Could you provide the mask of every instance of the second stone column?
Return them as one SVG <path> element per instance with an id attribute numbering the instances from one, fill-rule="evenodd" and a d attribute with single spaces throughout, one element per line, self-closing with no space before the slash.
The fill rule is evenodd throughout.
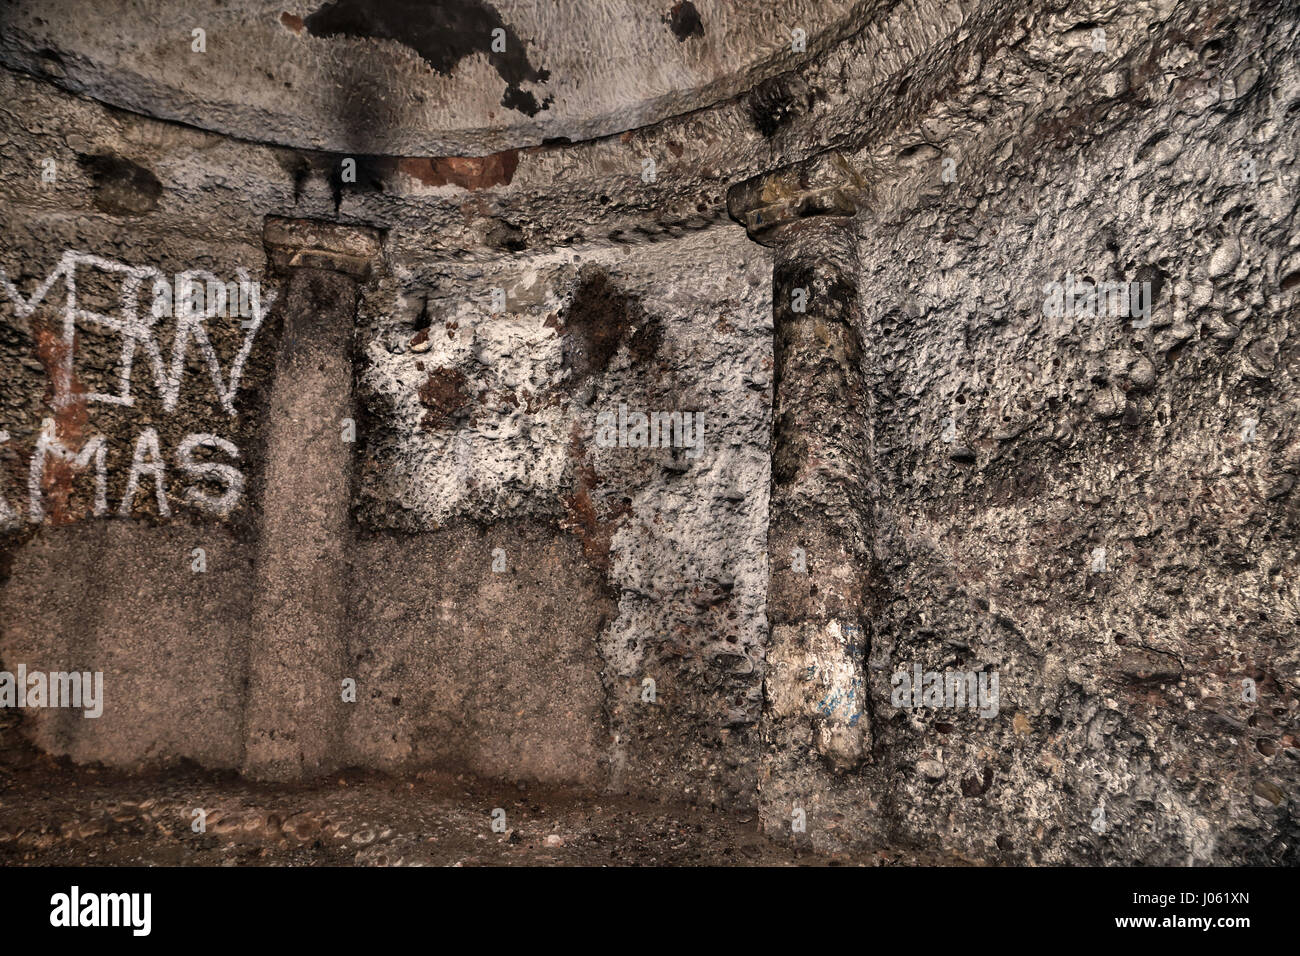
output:
<path id="1" fill-rule="evenodd" d="M 862 346 L 859 334 L 859 264 L 852 216 L 858 184 L 841 159 L 832 153 L 802 167 L 778 171 L 734 187 L 729 198 L 732 214 L 745 223 L 752 237 L 773 248 L 774 394 L 768 551 L 770 578 L 767 610 L 771 627 L 765 687 L 765 732 L 776 753 L 795 754 L 809 743 L 837 771 L 851 770 L 870 756 L 871 732 L 864 667 L 869 639 L 871 556 L 869 397 L 861 370 Z"/>

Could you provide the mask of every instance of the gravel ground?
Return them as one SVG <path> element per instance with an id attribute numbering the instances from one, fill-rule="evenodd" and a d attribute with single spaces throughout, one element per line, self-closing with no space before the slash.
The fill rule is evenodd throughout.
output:
<path id="1" fill-rule="evenodd" d="M 408 780 L 349 770 L 310 787 L 268 786 L 189 768 L 135 776 L 93 767 L 76 767 L 6 741 L 0 766 L 0 865 L 269 866 L 486 866 L 901 865 L 963 862 L 892 851 L 825 856 L 791 843 L 777 843 L 761 835 L 755 812 L 725 812 L 510 783 L 495 783 L 463 775 L 428 772 Z M 505 832 L 493 832 L 493 810 L 505 810 Z M 204 810 L 205 831 L 196 833 L 197 809 Z"/>

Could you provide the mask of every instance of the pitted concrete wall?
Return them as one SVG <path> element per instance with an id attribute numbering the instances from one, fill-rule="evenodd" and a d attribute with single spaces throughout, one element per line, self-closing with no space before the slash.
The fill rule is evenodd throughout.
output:
<path id="1" fill-rule="evenodd" d="M 853 843 L 915 843 L 991 862 L 1295 862 L 1298 773 L 1294 324 L 1300 260 L 1295 224 L 1300 24 L 1268 3 L 1078 0 L 1047 9 L 921 0 L 853 9 L 871 23 L 837 44 L 824 35 L 796 72 L 767 76 L 764 58 L 727 60 L 680 102 L 702 102 L 748 68 L 761 83 L 738 97 L 614 137 L 513 149 L 543 129 L 480 145 L 505 151 L 479 157 L 334 155 L 235 140 L 121 112 L 12 71 L 0 72 L 0 260 L 0 666 L 105 671 L 105 716 L 24 711 L 23 730 L 47 752 L 135 768 L 189 759 L 281 779 L 353 764 L 405 773 L 432 766 L 758 808 L 769 833 L 831 851 Z M 815 303 L 789 395 L 816 394 L 827 414 L 798 409 L 821 450 L 800 458 L 815 489 L 846 473 L 850 505 L 811 495 L 769 542 L 775 313 L 804 281 L 813 296 L 858 288 L 856 303 Z M 851 644 L 840 624 L 791 634 L 769 669 L 769 555 L 800 536 L 834 540 L 851 510 L 863 529 L 834 573 L 862 572 L 863 645 Z M 842 216 L 832 255 L 802 254 L 798 270 L 726 218 L 727 187 L 754 177 L 773 186 L 760 202 L 799 217 Z M 258 313 L 185 324 L 173 312 L 149 322 L 155 281 L 189 269 L 262 283 Z M 300 260 L 264 245 L 267 216 L 378 229 L 382 248 L 347 282 L 319 248 Z M 1151 316 L 1045 316 L 1049 284 L 1076 278 L 1150 285 Z M 829 669 L 849 687 L 865 679 L 872 728 L 852 750 L 817 745 L 826 723 L 810 678 Z M 992 714 L 899 697 L 899 676 L 949 671 L 999 677 Z M 860 339 L 862 354 L 840 417 L 815 348 Z M 636 414 L 693 422 L 668 448 L 638 441 Z M 785 596 L 827 605 L 815 552 Z M 850 185 L 844 195 L 817 192 L 832 148 Z M 356 698 L 323 701 L 342 679 L 356 680 Z M 103 435 L 104 487 L 97 488 L 94 437 Z M 798 414 L 777 433 L 801 448 Z M 122 351 L 126 319 L 137 320 L 135 351 Z M 856 337 L 817 327 L 845 315 Z"/>
<path id="2" fill-rule="evenodd" d="M 1296 561 L 1296 299 L 1300 278 L 1295 124 L 1281 121 L 1300 107 L 1299 25 L 1293 15 L 1264 24 L 1184 11 L 1156 31 L 1153 51 L 1134 47 L 1112 28 L 1109 68 L 1131 78 L 1132 89 L 1102 91 L 1102 103 L 1050 102 L 1017 120 L 964 111 L 965 94 L 947 105 L 951 140 L 859 220 L 864 354 L 874 406 L 876 548 L 883 582 L 868 671 L 878 730 L 872 765 L 840 775 L 812 760 L 767 785 L 763 810 L 773 832 L 789 833 L 792 806 L 806 810 L 809 841 L 830 848 L 873 831 L 879 841 L 926 843 L 942 827 L 947 845 L 974 858 L 1026 862 L 1295 862 L 1300 829 L 1293 806 L 1300 779 Z M 899 706 L 895 695 L 916 666 L 923 672 L 980 672 L 1000 678 L 996 714 L 984 718 L 967 706 Z M 1068 275 L 1096 282 L 1151 283 L 1151 314 L 1045 316 L 1044 305 Z M 1027 31 L 1020 46 L 984 66 L 1000 79 L 983 96 L 1068 83 L 1035 75 L 1063 56 L 1052 25 L 1071 23 L 1069 15 Z M 1063 55 L 1078 60 L 1094 54 L 1085 45 Z"/>
<path id="3" fill-rule="evenodd" d="M 70 249 L 78 251 L 30 314 L 10 295 L 6 303 L 5 499 L 10 505 L 1 659 L 51 669 L 104 669 L 108 696 L 104 717 L 74 724 L 33 711 L 29 730 L 43 747 L 81 759 L 141 767 L 185 758 L 281 775 L 298 761 L 270 737 L 248 748 L 276 707 L 302 710 L 315 665 L 299 676 L 273 647 L 277 609 L 301 589 L 268 569 L 315 545 L 283 527 L 268 556 L 267 482 L 277 473 L 281 513 L 287 477 L 325 481 L 350 454 L 356 473 L 344 586 L 331 586 L 317 633 L 337 621 L 341 675 L 357 680 L 357 702 L 320 719 L 327 750 L 305 759 L 309 770 L 350 763 L 404 770 L 437 763 L 497 776 L 566 780 L 725 802 L 753 803 L 753 771 L 744 755 L 761 702 L 770 345 L 769 255 L 733 229 L 631 249 L 611 244 L 580 252 L 517 256 L 488 266 L 423 259 L 411 233 L 392 236 L 355 316 L 356 441 L 339 454 L 344 426 L 339 408 L 290 408 L 273 395 L 293 378 L 276 356 L 316 345 L 315 313 L 330 303 L 291 305 L 287 277 L 270 270 L 260 243 L 266 213 L 333 210 L 298 200 L 274 150 L 255 146 L 236 163 L 255 201 L 238 206 L 228 180 L 226 145 L 208 136 L 122 116 L 5 73 L 24 116 L 47 115 L 49 127 L 11 133 L 11 155 L 54 157 L 58 175 L 44 190 L 10 194 L 4 271 L 24 304 Z M 47 368 L 59 371 L 70 274 L 78 307 L 151 321 L 152 282 L 197 263 L 228 282 L 241 268 L 261 283 L 265 320 L 250 330 L 237 315 L 203 322 L 230 409 L 193 334 L 185 360 L 172 365 L 177 319 L 169 314 L 151 325 L 161 376 L 143 344 L 132 356 L 129 405 L 83 399 L 86 392 L 122 397 L 121 332 L 78 317 L 66 403 L 56 397 Z M 607 447 L 598 440 L 598 417 L 623 405 L 635 412 L 693 413 L 703 436 L 698 448 Z M 52 455 L 41 486 L 45 523 L 30 521 L 29 467 L 45 416 L 73 457 L 93 435 L 105 436 L 105 507 L 96 515 L 94 461 L 79 471 Z M 227 514 L 212 505 L 231 485 L 180 469 L 177 451 L 190 435 L 213 435 L 238 449 L 238 458 L 202 445 L 192 459 L 238 467 L 240 490 Z M 146 440 L 129 516 L 120 512 L 137 440 L 153 427 L 166 468 L 160 507 Z M 68 142 L 102 159 L 103 176 L 68 156 Z M 308 320 L 285 337 L 285 308 L 307 309 Z M 240 386 L 231 397 L 230 371 L 247 345 Z M 222 230 L 225 245 L 206 244 L 208 222 Z M 494 311 L 493 288 L 505 290 L 504 310 Z M 121 296 L 140 277 L 134 307 Z M 207 572 L 191 570 L 201 547 Z M 506 571 L 493 571 L 498 546 Z"/>
<path id="4" fill-rule="evenodd" d="M 436 528 L 460 515 L 482 520 L 550 519 L 559 531 L 574 536 L 618 609 L 602 626 L 599 643 L 611 722 L 607 754 L 618 785 L 649 792 L 678 785 L 693 796 L 744 801 L 752 787 L 752 770 L 728 767 L 757 717 L 765 630 L 767 446 L 771 376 L 769 256 L 731 230 L 647 247 L 507 258 L 495 264 L 400 266 L 366 298 L 362 388 L 369 418 L 359 493 L 361 521 L 371 527 Z M 620 405 L 636 412 L 692 412 L 701 416 L 702 439 L 696 448 L 604 447 L 597 432 L 602 413 L 618 416 Z M 641 701 L 645 679 L 655 681 L 657 705 Z M 492 313 L 493 289 L 505 292 L 505 311 Z M 501 543 L 508 567 L 518 559 L 506 538 Z M 478 559 L 487 567 L 492 557 L 485 545 Z"/>

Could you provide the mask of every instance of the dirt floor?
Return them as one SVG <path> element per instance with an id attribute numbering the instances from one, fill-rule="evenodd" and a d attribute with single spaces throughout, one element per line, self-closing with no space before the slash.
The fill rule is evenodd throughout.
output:
<path id="1" fill-rule="evenodd" d="M 603 795 L 577 794 L 548 788 L 495 783 L 455 774 L 426 773 L 411 781 L 349 770 L 311 787 L 261 786 L 227 775 L 186 768 L 138 777 L 93 767 L 78 767 L 33 751 L 10 728 L 0 728 L 0 865 L 182 865 L 186 866 L 363 865 L 387 866 L 888 865 L 954 862 L 885 851 L 830 857 L 767 839 L 759 832 L 756 812 L 726 813 Z M 505 810 L 505 832 L 492 832 L 495 808 Z M 196 808 L 204 810 L 205 832 L 196 832 Z"/>

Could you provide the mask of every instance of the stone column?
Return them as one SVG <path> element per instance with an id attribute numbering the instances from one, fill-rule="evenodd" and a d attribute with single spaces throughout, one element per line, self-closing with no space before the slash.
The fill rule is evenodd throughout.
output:
<path id="1" fill-rule="evenodd" d="M 777 753 L 796 753 L 809 742 L 836 772 L 851 770 L 870 756 L 870 713 L 864 669 L 869 637 L 869 587 L 871 563 L 870 435 L 867 392 L 861 369 L 859 265 L 853 219 L 862 184 L 839 155 L 826 154 L 803 165 L 767 174 L 733 187 L 728 197 L 731 214 L 745 224 L 752 238 L 773 248 L 774 392 L 770 510 L 768 541 L 770 580 L 767 610 L 771 627 L 765 684 L 764 734 Z"/>
<path id="2" fill-rule="evenodd" d="M 263 236 L 272 267 L 288 277 L 282 302 L 283 334 L 264 429 L 264 480 L 256 560 L 256 595 L 253 606 L 245 735 L 244 773 L 259 779 L 294 780 L 331 771 L 342 724 L 341 684 L 346 653 L 347 569 L 353 444 L 343 440 L 344 419 L 354 418 L 352 340 L 359 287 L 379 254 L 379 235 L 373 230 L 310 221 L 269 218 Z"/>

